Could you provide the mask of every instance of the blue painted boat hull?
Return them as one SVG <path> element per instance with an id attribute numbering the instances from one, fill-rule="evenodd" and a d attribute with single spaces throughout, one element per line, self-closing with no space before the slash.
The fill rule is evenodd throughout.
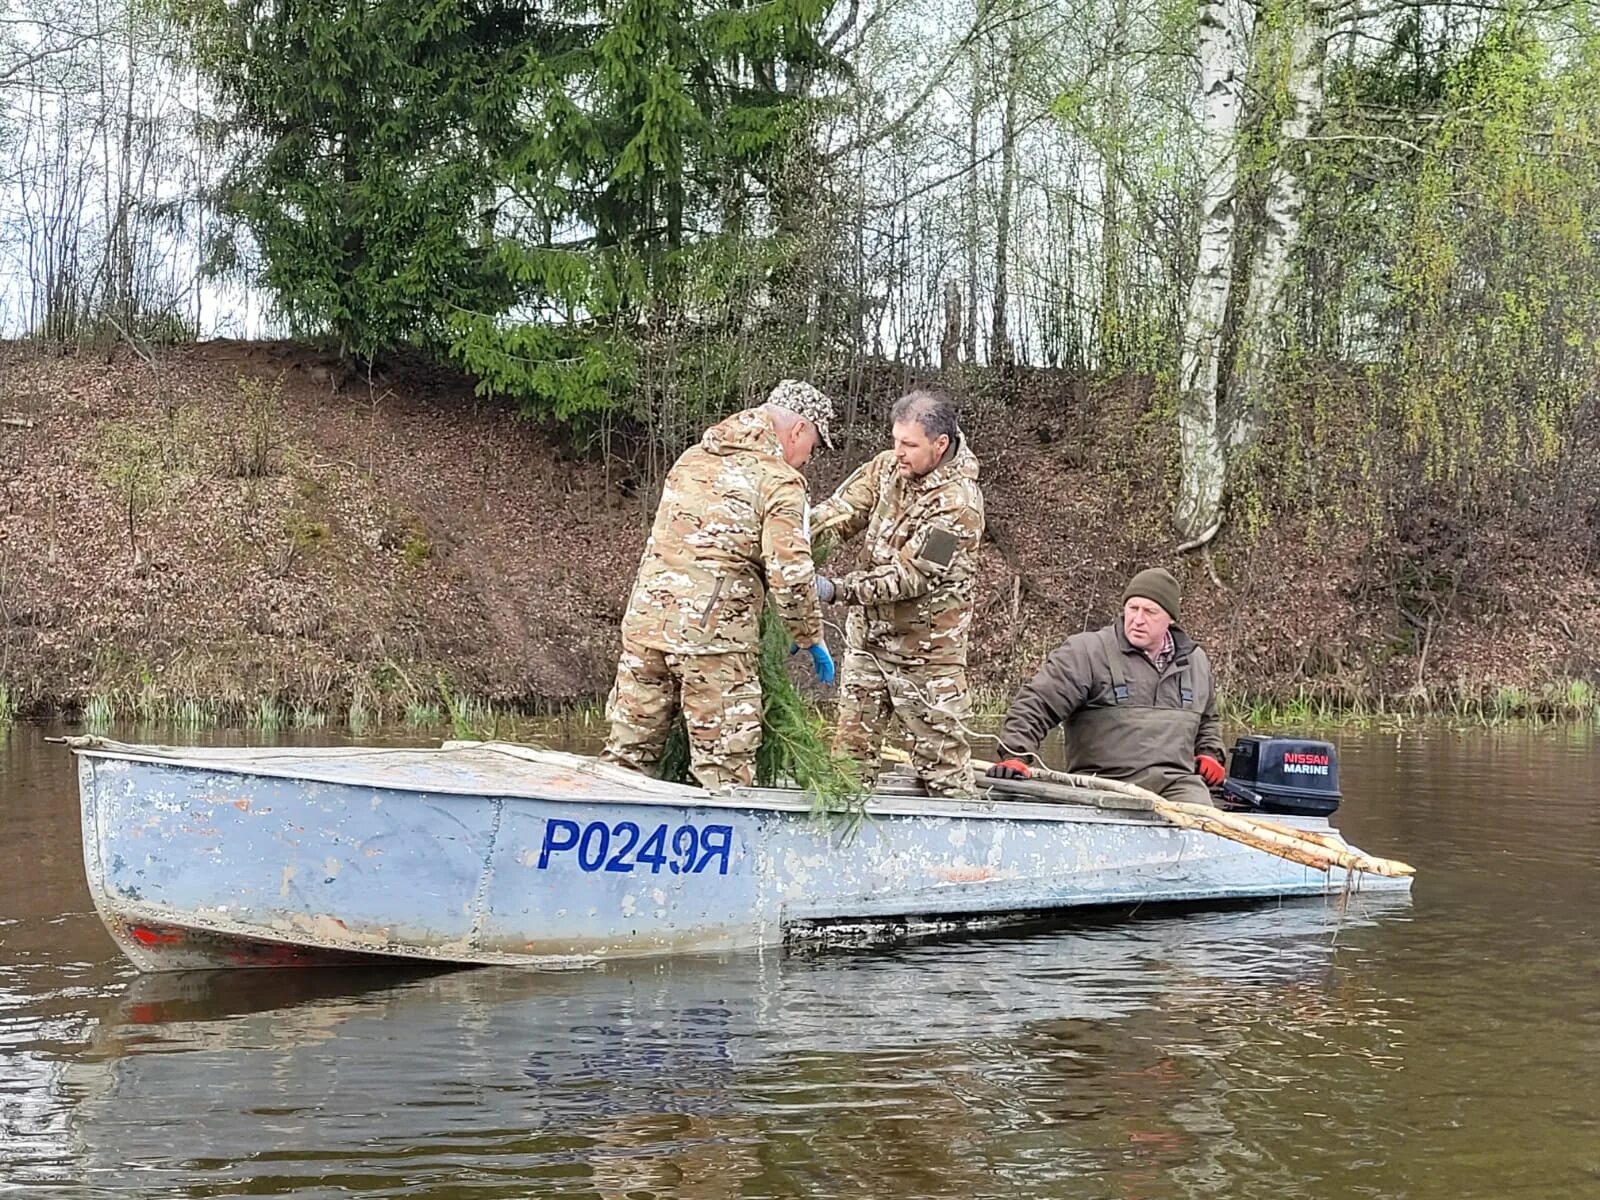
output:
<path id="1" fill-rule="evenodd" d="M 1175 829 L 1144 813 L 990 798 L 967 802 L 878 796 L 853 836 L 815 817 L 799 792 L 755 789 L 722 795 L 649 780 L 577 756 L 466 742 L 437 749 L 173 750 L 78 740 L 86 873 L 97 908 L 128 957 L 143 970 L 403 959 L 485 964 L 578 965 L 617 957 L 724 950 L 905 929 L 991 923 L 1085 906 L 1335 896 L 1348 888 L 1404 893 L 1411 881 L 1320 872 L 1214 836 Z M 1295 819 L 1286 823 L 1327 832 L 1323 819 Z"/>

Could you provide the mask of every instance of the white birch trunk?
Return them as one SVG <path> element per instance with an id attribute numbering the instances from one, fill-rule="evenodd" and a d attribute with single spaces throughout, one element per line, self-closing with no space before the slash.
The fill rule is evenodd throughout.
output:
<path id="1" fill-rule="evenodd" d="M 1218 386 L 1223 328 L 1229 300 L 1235 228 L 1236 140 L 1241 104 L 1237 48 L 1239 26 L 1235 8 L 1226 0 L 1200 0 L 1197 45 L 1200 67 L 1199 108 L 1203 178 L 1196 268 L 1186 307 L 1180 362 L 1177 419 L 1181 457 L 1181 475 L 1174 521 L 1185 550 L 1203 546 L 1215 535 L 1219 527 L 1226 462 L 1218 422 Z"/>
<path id="2" fill-rule="evenodd" d="M 1306 139 L 1323 103 L 1323 72 L 1328 38 L 1324 0 L 1307 0 L 1289 13 L 1289 64 L 1286 80 L 1288 107 L 1281 129 L 1277 153 L 1269 175 L 1262 230 L 1250 267 L 1235 362 L 1225 407 L 1227 449 L 1231 452 L 1252 443 L 1260 429 L 1264 407 L 1270 392 L 1270 373 L 1279 343 L 1278 323 L 1293 253 L 1300 238 L 1305 203 Z"/>

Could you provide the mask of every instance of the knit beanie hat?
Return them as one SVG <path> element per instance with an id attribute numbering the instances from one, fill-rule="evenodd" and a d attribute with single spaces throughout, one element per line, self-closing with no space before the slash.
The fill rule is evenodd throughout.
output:
<path id="1" fill-rule="evenodd" d="M 1174 623 L 1178 622 L 1181 592 L 1180 584 L 1170 572 L 1163 568 L 1155 567 L 1139 571 L 1130 581 L 1124 591 L 1122 599 L 1124 605 L 1131 598 L 1136 596 L 1152 600 L 1163 608 Z"/>

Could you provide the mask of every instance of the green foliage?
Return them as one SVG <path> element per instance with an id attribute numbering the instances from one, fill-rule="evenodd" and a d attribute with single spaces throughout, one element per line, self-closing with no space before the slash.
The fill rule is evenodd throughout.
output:
<path id="1" fill-rule="evenodd" d="M 1593 684 L 1583 679 L 1553 681 L 1535 690 L 1514 685 L 1489 685 L 1473 680 L 1459 680 L 1411 689 L 1399 695 L 1376 695 L 1360 690 L 1319 690 L 1301 686 L 1295 692 L 1221 697 L 1219 705 L 1224 723 L 1252 731 L 1336 729 L 1370 726 L 1403 727 L 1409 722 L 1442 720 L 1451 725 L 1490 726 L 1521 722 L 1542 726 L 1555 724 L 1577 726 L 1600 723 L 1600 702 Z"/>
<path id="2" fill-rule="evenodd" d="M 829 732 L 817 711 L 802 695 L 788 672 L 790 635 L 769 607 L 761 614 L 758 670 L 762 687 L 762 741 L 757 754 L 755 778 L 758 787 L 796 786 L 810 795 L 817 814 L 844 814 L 853 821 L 863 815 L 865 795 L 856 763 L 831 751 Z M 657 772 L 661 778 L 684 783 L 693 782 L 687 733 L 681 715 L 675 723 Z"/>
<path id="3" fill-rule="evenodd" d="M 1395 291 L 1407 318 L 1395 404 L 1406 447 L 1421 456 L 1427 477 L 1477 492 L 1500 487 L 1507 471 L 1551 464 L 1559 451 L 1568 418 L 1597 367 L 1596 338 L 1600 336 L 1600 273 L 1596 269 L 1592 232 L 1600 220 L 1600 166 L 1589 140 L 1592 100 L 1600 74 L 1593 60 L 1555 61 L 1546 44 L 1513 20 L 1497 25 L 1447 76 L 1446 114 L 1414 186 L 1409 230 L 1394 268 Z"/>
<path id="4" fill-rule="evenodd" d="M 297 553 L 316 549 L 324 544 L 330 536 L 330 528 L 326 522 L 312 517 L 298 509 L 292 509 L 283 517 L 283 531 L 290 544 L 291 552 Z"/>
<path id="5" fill-rule="evenodd" d="M 95 730 L 105 730 L 116 720 L 115 702 L 111 696 L 104 694 L 96 694 L 91 696 L 83 711 L 83 722 L 89 728 Z"/>
<path id="6" fill-rule="evenodd" d="M 277 473 L 281 465 L 284 415 L 281 385 L 275 381 L 270 383 L 254 377 L 240 377 L 236 384 L 237 421 L 230 424 L 225 434 L 223 473 L 235 478 L 260 479 Z"/>
<path id="7" fill-rule="evenodd" d="M 246 725 L 255 731 L 269 733 L 274 733 L 285 727 L 288 723 L 290 715 L 276 697 L 264 694 L 258 700 L 254 708 L 246 715 Z"/>
<path id="8" fill-rule="evenodd" d="M 1421 506 L 1436 505 L 1479 516 L 1532 498 L 1575 469 L 1575 426 L 1600 364 L 1600 280 L 1593 231 L 1600 226 L 1600 162 L 1591 145 L 1600 112 L 1600 30 L 1568 29 L 1563 44 L 1527 17 L 1504 16 L 1465 37 L 1412 15 L 1401 18 L 1385 51 L 1329 63 L 1327 106 L 1305 160 L 1307 205 L 1286 343 L 1276 358 L 1275 405 L 1261 443 L 1229 462 L 1230 519 L 1249 534 L 1286 515 L 1391 533 Z"/>
<path id="9" fill-rule="evenodd" d="M 751 298 L 763 279 L 782 264 L 781 211 L 758 220 L 762 193 L 772 191 L 797 130 L 809 117 L 803 94 L 784 85 L 826 64 L 817 33 L 829 7 L 817 0 L 779 0 L 744 10 L 688 0 L 621 0 L 561 53 L 526 61 L 522 83 L 530 116 L 517 154 L 506 161 L 508 186 L 526 204 L 509 213 L 498 243 L 500 267 L 518 291 L 518 312 L 460 312 L 452 322 L 452 350 L 479 377 L 483 390 L 523 396 L 533 411 L 565 421 L 589 421 L 626 403 L 656 383 L 641 342 L 665 334 L 687 349 L 693 375 L 697 346 L 751 319 Z M 562 16 L 588 19 L 586 8 Z"/>
<path id="10" fill-rule="evenodd" d="M 379 714 L 369 706 L 369 697 L 364 687 L 358 685 L 353 688 L 348 704 L 345 723 L 350 732 L 356 736 L 361 736 L 375 723 Z"/>
<path id="11" fill-rule="evenodd" d="M 170 723 L 179 729 L 189 731 L 212 728 L 220 724 L 221 718 L 220 707 L 214 702 L 192 697 L 175 702 L 170 709 Z"/>
<path id="12" fill-rule="evenodd" d="M 502 713 L 491 703 L 455 692 L 441 672 L 436 678 L 436 684 L 453 738 L 460 740 L 492 741 L 500 737 L 502 724 L 509 718 L 509 714 Z"/>
<path id="13" fill-rule="evenodd" d="M 808 702 L 795 685 L 788 671 L 791 641 L 787 629 L 769 606 L 762 609 L 759 621 L 758 673 L 762 687 L 762 741 L 756 756 L 755 784 L 766 787 L 796 786 L 812 796 L 815 814 L 843 814 L 852 830 L 864 815 L 866 797 L 857 763 L 832 752 L 829 732 L 815 707 Z M 675 721 L 658 768 L 659 777 L 675 782 L 692 783 L 687 732 L 681 716 Z M 813 548 L 813 560 L 820 568 L 834 549 L 832 539 L 824 536 Z"/>
<path id="14" fill-rule="evenodd" d="M 141 517 L 155 504 L 165 480 L 163 449 L 157 439 L 133 422 L 112 422 L 102 427 L 98 440 L 101 479 L 114 497 L 132 549 L 138 552 L 138 524 Z"/>
<path id="15" fill-rule="evenodd" d="M 327 715 L 323 710 L 307 705 L 295 705 L 292 710 L 291 721 L 292 727 L 296 729 L 319 729 L 325 727 L 327 723 Z"/>
<path id="16" fill-rule="evenodd" d="M 165 8 L 189 30 L 193 57 L 227 111 L 216 138 L 235 155 L 224 196 L 229 209 L 248 228 L 264 257 L 262 276 L 295 334 L 336 339 L 341 350 L 362 355 L 409 342 L 437 341 L 447 315 L 459 308 L 499 312 L 512 295 L 497 266 L 492 227 L 502 174 L 493 166 L 516 137 L 521 62 L 541 52 L 541 26 L 534 9 L 436 0 L 421 5 L 390 0 L 285 5 L 253 0 L 167 0 Z"/>
<path id="17" fill-rule="evenodd" d="M 443 715 L 440 708 L 432 703 L 421 701 L 412 701 L 406 705 L 403 719 L 406 726 L 416 729 L 436 728 L 444 724 Z"/>
<path id="18" fill-rule="evenodd" d="M 413 523 L 406 531 L 402 549 L 404 562 L 408 567 L 415 568 L 419 567 L 431 559 L 433 555 L 433 545 L 425 530 L 419 524 Z"/>
<path id="19" fill-rule="evenodd" d="M 757 782 L 775 787 L 790 782 L 812 797 L 813 812 L 819 815 L 842 815 L 852 826 L 864 816 L 866 797 L 856 762 L 831 751 L 829 730 L 814 707 L 807 703 L 793 683 L 783 663 L 788 653 L 788 635 L 776 618 L 770 618 L 762 632 L 762 649 L 759 663 L 763 686 L 763 740 L 757 758 Z"/>
<path id="20" fill-rule="evenodd" d="M 537 9 L 476 0 L 269 5 L 259 0 L 164 0 L 190 33 L 193 57 L 229 111 L 218 137 L 236 153 L 227 193 L 230 210 L 249 229 L 264 257 L 264 279 L 297 334 L 335 337 L 341 349 L 366 356 L 407 342 L 449 352 L 479 376 L 482 391 L 518 396 L 538 415 L 586 424 L 630 402 L 644 375 L 635 342 L 659 330 L 734 329 L 750 317 L 759 286 L 782 255 L 768 201 L 774 179 L 809 118 L 806 82 L 830 65 L 818 33 L 831 8 L 825 0 L 781 0 L 734 8 L 701 0 L 625 0 L 599 5 L 571 0 Z"/>

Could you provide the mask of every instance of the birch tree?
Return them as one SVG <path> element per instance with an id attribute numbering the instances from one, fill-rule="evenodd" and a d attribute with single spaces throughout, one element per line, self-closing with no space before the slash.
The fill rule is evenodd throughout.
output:
<path id="1" fill-rule="evenodd" d="M 1185 551 L 1205 545 L 1219 530 L 1226 461 L 1218 420 L 1217 392 L 1221 369 L 1223 336 L 1231 289 L 1236 220 L 1237 140 L 1241 103 L 1241 80 L 1239 67 L 1240 13 L 1229 0 L 1200 0 L 1197 39 L 1199 82 L 1197 98 L 1201 176 L 1197 260 L 1186 306 L 1180 355 L 1177 417 L 1181 470 L 1174 520 Z"/>
<path id="2" fill-rule="evenodd" d="M 1326 0 L 1294 0 L 1284 11 L 1274 56 L 1283 62 L 1285 112 L 1278 132 L 1276 151 L 1269 168 L 1263 215 L 1247 277 L 1234 364 L 1222 417 L 1225 423 L 1225 450 L 1229 452 L 1248 446 L 1259 432 L 1271 368 L 1279 340 L 1279 322 L 1291 266 L 1291 256 L 1300 238 L 1306 201 L 1307 137 L 1323 102 L 1323 69 L 1328 38 Z"/>
<path id="3" fill-rule="evenodd" d="M 1022 47 L 1018 16 L 1013 12 L 1006 22 L 1006 61 L 1005 90 L 1001 137 L 1001 173 L 996 215 L 996 240 L 990 350 L 990 364 L 1012 365 L 1015 360 L 1015 349 L 1009 329 L 1007 308 L 1010 301 L 1008 256 L 1012 238 L 1012 209 L 1017 173 L 1016 152 L 1017 148 L 1018 94 L 1021 84 Z"/>

